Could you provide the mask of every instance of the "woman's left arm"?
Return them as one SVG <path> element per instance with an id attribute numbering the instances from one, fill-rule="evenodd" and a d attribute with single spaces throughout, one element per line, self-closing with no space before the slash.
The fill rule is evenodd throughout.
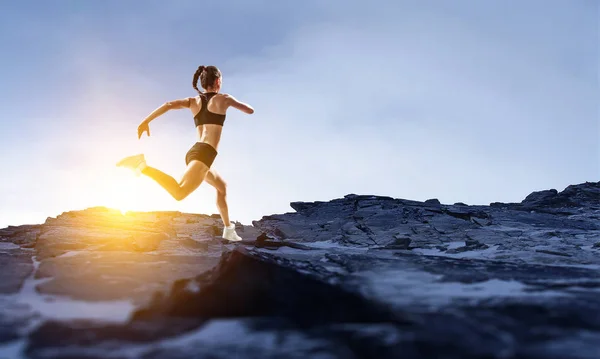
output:
<path id="1" fill-rule="evenodd" d="M 162 105 L 156 109 L 145 118 L 138 127 L 138 138 L 141 138 L 141 134 L 146 131 L 149 137 L 150 136 L 148 124 L 152 121 L 170 110 L 178 109 L 189 108 L 192 98 L 190 97 L 166 102 Z"/>

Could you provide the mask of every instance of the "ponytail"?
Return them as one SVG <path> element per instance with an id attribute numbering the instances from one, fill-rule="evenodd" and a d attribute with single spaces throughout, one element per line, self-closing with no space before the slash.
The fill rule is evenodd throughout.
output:
<path id="1" fill-rule="evenodd" d="M 194 74 L 192 83 L 194 88 L 198 93 L 202 95 L 202 92 L 198 88 L 197 84 L 199 79 L 202 86 L 205 90 L 206 89 L 214 85 L 216 80 L 221 77 L 221 72 L 217 67 L 213 66 L 205 66 L 203 65 L 198 67 L 198 68 Z"/>
<path id="2" fill-rule="evenodd" d="M 198 80 L 200 77 L 200 76 L 205 69 L 206 67 L 202 65 L 201 67 L 200 65 L 194 74 L 193 79 L 193 88 L 200 94 L 202 94 L 203 93 L 199 90 L 197 86 Z"/>

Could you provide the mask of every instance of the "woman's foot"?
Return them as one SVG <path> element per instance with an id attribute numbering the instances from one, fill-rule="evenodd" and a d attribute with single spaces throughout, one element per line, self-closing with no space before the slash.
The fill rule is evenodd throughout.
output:
<path id="1" fill-rule="evenodd" d="M 235 226 L 232 222 L 229 227 L 225 226 L 224 228 L 222 237 L 230 241 L 242 241 L 243 239 L 238 235 L 237 234 L 235 230 Z"/>
<path id="2" fill-rule="evenodd" d="M 117 166 L 122 167 L 128 168 L 132 170 L 138 174 L 140 174 L 143 169 L 147 166 L 146 163 L 145 158 L 143 154 L 139 154 L 137 155 L 130 156 L 124 158 L 116 164 Z"/>

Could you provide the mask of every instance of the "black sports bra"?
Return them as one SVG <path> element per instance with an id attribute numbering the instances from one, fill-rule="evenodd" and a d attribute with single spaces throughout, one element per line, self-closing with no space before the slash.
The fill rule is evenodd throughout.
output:
<path id="1" fill-rule="evenodd" d="M 208 102 L 213 96 L 217 94 L 216 92 L 208 92 L 200 94 L 202 105 L 201 109 L 194 117 L 194 121 L 196 126 L 207 124 L 215 124 L 223 126 L 226 116 L 226 115 L 217 114 L 212 112 L 208 111 Z"/>

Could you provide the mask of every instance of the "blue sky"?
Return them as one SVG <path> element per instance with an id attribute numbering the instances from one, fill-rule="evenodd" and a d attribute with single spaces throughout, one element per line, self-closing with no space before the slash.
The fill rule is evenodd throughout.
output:
<path id="1" fill-rule="evenodd" d="M 137 178 L 113 165 L 121 157 L 143 151 L 149 163 L 179 178 L 184 171 L 184 154 L 196 139 L 190 112 L 172 111 L 151 124 L 152 137 L 137 141 L 136 127 L 147 114 L 167 100 L 195 95 L 190 82 L 197 65 L 217 65 L 224 74 L 224 90 L 256 107 L 256 114 L 229 113 L 215 167 L 228 182 L 231 218 L 246 223 L 267 214 L 291 211 L 290 201 L 330 200 L 349 193 L 376 194 L 419 200 L 437 197 L 442 203 L 465 202 L 471 204 L 519 201 L 532 191 L 600 180 L 599 84 L 599 6 L 597 1 L 370 1 L 254 1 L 116 1 L 88 2 L 63 0 L 59 2 L 33 1 L 0 3 L 0 149 L 3 173 L 0 189 L 0 225 L 41 222 L 64 211 L 100 205 L 136 210 L 177 210 L 199 213 L 216 213 L 214 190 L 205 184 L 183 202 L 177 202 L 147 177 Z"/>

